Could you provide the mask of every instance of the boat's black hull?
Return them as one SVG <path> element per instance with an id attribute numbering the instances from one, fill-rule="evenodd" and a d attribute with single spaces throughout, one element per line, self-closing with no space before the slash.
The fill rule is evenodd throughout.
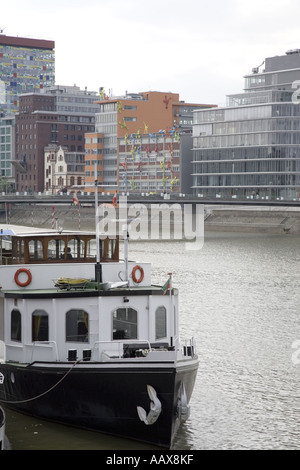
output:
<path id="1" fill-rule="evenodd" d="M 5 413 L 1 406 L 0 409 L 0 450 L 2 450 L 4 449 L 5 431 Z"/>
<path id="2" fill-rule="evenodd" d="M 77 365 L 70 371 L 72 364 L 57 365 L 53 364 L 34 364 L 26 367 L 8 363 L 0 364 L 0 372 L 4 375 L 4 380 L 0 387 L 0 402 L 11 408 L 30 415 L 66 424 L 145 442 L 170 449 L 175 434 L 180 423 L 178 412 L 183 383 L 189 401 L 195 382 L 197 370 L 197 361 L 192 361 L 177 368 L 172 364 L 161 367 L 154 364 L 119 366 L 115 363 L 113 366 L 89 363 Z M 155 390 L 161 403 L 161 413 L 154 424 L 146 424 L 138 417 L 137 406 L 142 407 L 148 414 L 151 404 L 146 385 L 151 385 Z"/>

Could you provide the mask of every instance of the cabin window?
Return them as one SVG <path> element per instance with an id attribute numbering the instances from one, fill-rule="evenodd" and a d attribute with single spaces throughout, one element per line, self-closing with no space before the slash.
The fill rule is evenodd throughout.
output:
<path id="1" fill-rule="evenodd" d="M 24 240 L 21 240 L 17 239 L 16 244 L 16 250 L 15 255 L 18 260 L 23 260 L 24 258 Z"/>
<path id="2" fill-rule="evenodd" d="M 19 310 L 17 309 L 13 309 L 11 313 L 11 340 L 17 341 L 21 342 L 21 314 Z"/>
<path id="3" fill-rule="evenodd" d="M 114 257 L 116 241 L 115 239 L 109 239 L 108 243 L 107 258 L 108 259 L 113 259 Z"/>
<path id="4" fill-rule="evenodd" d="M 66 342 L 88 342 L 89 324 L 89 317 L 87 312 L 83 310 L 79 309 L 70 309 L 66 314 Z"/>
<path id="5" fill-rule="evenodd" d="M 90 239 L 92 240 L 88 240 L 87 243 L 86 257 L 89 258 L 95 258 L 96 254 L 96 240 L 94 239 Z M 101 243 L 101 240 L 100 241 Z"/>
<path id="6" fill-rule="evenodd" d="M 77 239 L 73 239 L 68 241 L 67 253 L 67 257 L 68 259 L 75 258 L 84 258 L 84 253 L 85 243 L 83 240 Z"/>
<path id="7" fill-rule="evenodd" d="M 53 239 L 48 242 L 48 251 L 47 255 L 48 259 L 57 259 L 64 258 L 65 243 L 63 240 L 59 239 L 55 240 Z"/>
<path id="8" fill-rule="evenodd" d="M 48 341 L 49 339 L 49 326 L 48 315 L 46 311 L 37 309 L 32 314 L 32 342 L 37 341 Z"/>
<path id="9" fill-rule="evenodd" d="M 129 307 L 127 308 L 120 308 L 116 309 L 113 313 L 113 340 L 122 339 L 137 339 L 137 311 Z"/>
<path id="10" fill-rule="evenodd" d="M 108 238 L 106 238 L 102 240 L 102 244 L 100 246 L 100 255 L 101 259 L 106 260 L 110 260 L 117 259 L 118 254 L 117 247 L 116 239 L 107 237 Z"/>
<path id="11" fill-rule="evenodd" d="M 39 240 L 30 240 L 28 244 L 29 250 L 29 256 L 31 260 L 42 260 L 43 258 L 43 249 L 42 242 Z"/>
<path id="12" fill-rule="evenodd" d="M 167 336 L 167 326 L 166 313 L 166 309 L 164 306 L 160 306 L 156 309 L 155 316 L 155 338 L 158 339 L 163 338 Z"/>

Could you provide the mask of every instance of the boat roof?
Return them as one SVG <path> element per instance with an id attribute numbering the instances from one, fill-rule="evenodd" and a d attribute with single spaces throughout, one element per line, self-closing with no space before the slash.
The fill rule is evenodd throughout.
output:
<path id="1" fill-rule="evenodd" d="M 36 235 L 34 236 L 43 235 L 43 236 L 50 235 L 55 235 L 59 234 L 70 235 L 95 235 L 94 231 L 62 230 L 53 229 L 45 228 L 40 228 L 36 227 L 6 224 L 0 224 L 0 236 L 23 236 L 21 237 Z"/>

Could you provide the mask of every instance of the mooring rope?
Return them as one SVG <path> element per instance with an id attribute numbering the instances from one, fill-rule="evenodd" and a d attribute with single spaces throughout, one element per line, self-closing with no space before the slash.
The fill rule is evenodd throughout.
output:
<path id="1" fill-rule="evenodd" d="M 76 364 L 77 364 L 82 360 L 77 360 L 61 379 L 54 385 L 46 391 L 34 397 L 24 400 L 16 401 L 12 401 L 4 400 L 0 399 L 0 402 L 5 404 L 9 404 L 24 403 L 32 401 L 37 399 L 45 395 L 51 391 L 59 385 L 68 375 L 73 369 L 74 368 Z"/>

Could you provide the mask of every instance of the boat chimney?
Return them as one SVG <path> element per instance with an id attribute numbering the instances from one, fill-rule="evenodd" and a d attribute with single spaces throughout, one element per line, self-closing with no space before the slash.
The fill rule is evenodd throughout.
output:
<path id="1" fill-rule="evenodd" d="M 101 263 L 97 262 L 95 265 L 95 281 L 98 283 L 102 283 L 102 267 Z"/>

